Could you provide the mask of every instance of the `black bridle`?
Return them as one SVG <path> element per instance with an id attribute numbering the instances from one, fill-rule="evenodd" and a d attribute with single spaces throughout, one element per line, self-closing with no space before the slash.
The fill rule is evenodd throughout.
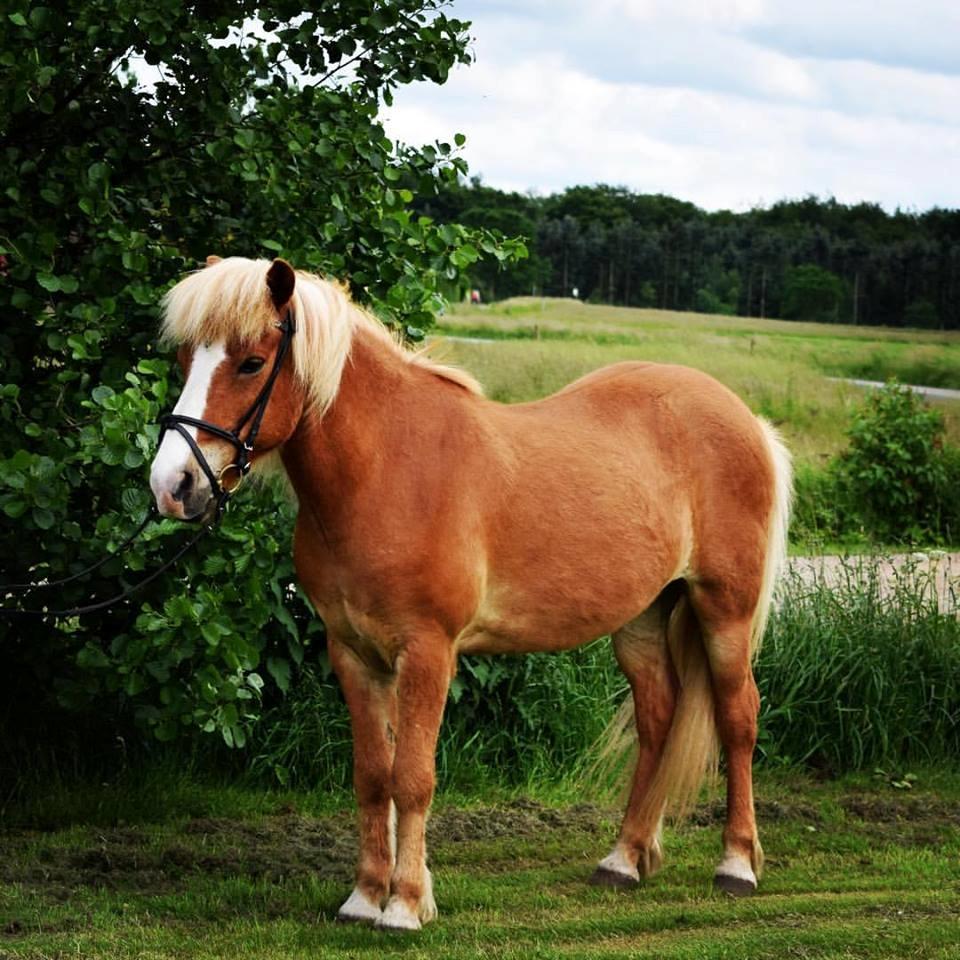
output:
<path id="1" fill-rule="evenodd" d="M 229 499 L 239 488 L 251 468 L 254 445 L 275 384 L 296 329 L 295 315 L 291 304 L 283 321 L 277 324 L 282 334 L 270 373 L 256 398 L 231 432 L 201 419 L 175 413 L 165 414 L 159 421 L 161 428 L 158 443 L 162 443 L 166 431 L 172 429 L 182 437 L 209 481 L 212 494 L 217 498 L 216 519 L 221 515 Z M 222 468 L 218 474 L 213 471 L 196 440 L 186 427 L 193 427 L 211 434 L 233 445 L 237 453 L 236 459 Z M 225 477 L 232 472 L 236 479 L 231 485 L 225 484 Z M 249 423 L 246 438 L 240 436 Z"/>
<path id="2" fill-rule="evenodd" d="M 129 588 L 111 598 L 68 609 L 28 608 L 0 608 L 0 616 L 76 616 L 107 608 L 125 599 L 167 571 L 219 521 L 230 499 L 250 471 L 255 444 L 266 410 L 296 329 L 295 315 L 291 304 L 283 321 L 276 325 L 283 332 L 269 376 L 254 401 L 231 432 L 203 420 L 175 413 L 166 414 L 160 418 L 159 446 L 167 430 L 173 429 L 184 439 L 209 481 L 216 504 L 214 512 L 208 510 L 196 518 L 202 522 L 202 528 L 185 542 L 170 559 Z M 156 512 L 156 507 L 152 505 L 135 531 L 124 540 L 116 550 L 78 573 L 58 580 L 36 583 L 7 584 L 0 587 L 0 596 L 59 586 L 81 579 L 127 549 L 141 534 Z M 236 459 L 214 474 L 199 445 L 185 427 L 195 427 L 231 443 L 237 451 Z M 231 471 L 235 472 L 236 482 L 226 485 L 224 479 Z M 240 435 L 248 427 L 245 439 Z"/>

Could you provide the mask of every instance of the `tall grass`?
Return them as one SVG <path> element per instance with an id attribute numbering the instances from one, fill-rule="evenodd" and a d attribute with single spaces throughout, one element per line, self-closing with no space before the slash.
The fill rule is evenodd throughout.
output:
<path id="1" fill-rule="evenodd" d="M 836 772 L 889 763 L 896 764 L 936 760 L 954 762 L 960 757 L 960 626 L 956 585 L 948 573 L 938 588 L 935 576 L 919 561 L 892 566 L 881 557 L 844 559 L 831 575 L 811 564 L 807 574 L 788 576 L 781 586 L 779 608 L 772 619 L 755 669 L 762 697 L 760 751 L 767 760 L 809 764 Z M 946 594 L 943 613 L 937 593 Z"/>
<path id="2" fill-rule="evenodd" d="M 467 790 L 488 786 L 515 786 L 542 779 L 561 781 L 602 731 L 627 686 L 615 663 L 608 639 L 602 639 L 570 652 L 512 657 L 469 656 L 461 658 L 446 709 L 437 751 L 438 780 L 444 789 Z M 335 680 L 326 669 L 308 668 L 288 699 L 265 715 L 250 768 L 253 777 L 311 789 L 320 786 L 338 791 L 350 784 L 351 739 L 348 714 Z"/>

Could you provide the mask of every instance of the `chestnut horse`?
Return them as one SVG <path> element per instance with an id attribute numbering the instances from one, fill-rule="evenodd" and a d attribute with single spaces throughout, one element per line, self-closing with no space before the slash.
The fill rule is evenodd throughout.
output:
<path id="1" fill-rule="evenodd" d="M 209 258 L 207 267 L 182 279 L 166 296 L 163 336 L 179 345 L 186 383 L 175 412 L 230 429 L 255 400 L 271 368 L 292 309 L 296 324 L 251 454 L 256 467 L 282 465 L 300 502 L 294 542 L 296 573 L 326 626 L 331 660 L 352 716 L 355 786 L 360 812 L 360 851 L 355 885 L 338 918 L 412 930 L 437 916 L 425 847 L 425 824 L 435 785 L 435 746 L 458 654 L 565 650 L 608 634 L 632 690 L 640 752 L 617 844 L 592 876 L 595 883 L 632 887 L 661 864 L 660 829 L 669 796 L 697 791 L 716 735 L 725 750 L 728 779 L 727 817 L 715 883 L 731 893 L 753 892 L 763 865 L 751 791 L 758 702 L 750 661 L 762 635 L 777 574 L 784 557 L 791 485 L 789 456 L 773 429 L 716 380 L 690 368 L 635 362 L 606 366 L 541 401 L 505 406 L 486 399 L 469 375 L 402 348 L 376 319 L 352 303 L 342 287 L 276 261 Z M 208 510 L 213 490 L 183 437 L 171 430 L 164 437 L 152 466 L 151 487 L 165 516 L 192 519 Z M 236 455 L 230 442 L 194 426 L 191 434 L 216 475 Z"/>

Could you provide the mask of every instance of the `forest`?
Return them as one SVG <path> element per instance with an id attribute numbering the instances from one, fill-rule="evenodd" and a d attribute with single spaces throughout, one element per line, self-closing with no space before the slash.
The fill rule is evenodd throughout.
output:
<path id="1" fill-rule="evenodd" d="M 953 329 L 960 327 L 960 211 L 936 208 L 920 213 L 898 210 L 891 214 L 875 203 L 846 204 L 812 196 L 739 213 L 723 210 L 709 213 L 691 203 L 660 194 L 646 194 L 611 185 L 578 186 L 545 197 L 500 191 L 475 179 L 447 185 L 439 195 L 422 200 L 420 211 L 438 221 L 485 227 L 528 238 L 530 257 L 503 269 L 495 262 L 475 265 L 472 279 L 486 300 L 518 295 L 573 296 L 599 303 L 721 314 L 857 324 Z"/>

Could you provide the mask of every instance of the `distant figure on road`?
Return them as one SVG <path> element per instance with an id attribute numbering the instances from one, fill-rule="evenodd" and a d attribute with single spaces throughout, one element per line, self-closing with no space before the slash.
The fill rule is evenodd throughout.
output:
<path id="1" fill-rule="evenodd" d="M 471 289 L 469 297 L 471 304 L 481 304 L 481 297 L 479 289 Z"/>

